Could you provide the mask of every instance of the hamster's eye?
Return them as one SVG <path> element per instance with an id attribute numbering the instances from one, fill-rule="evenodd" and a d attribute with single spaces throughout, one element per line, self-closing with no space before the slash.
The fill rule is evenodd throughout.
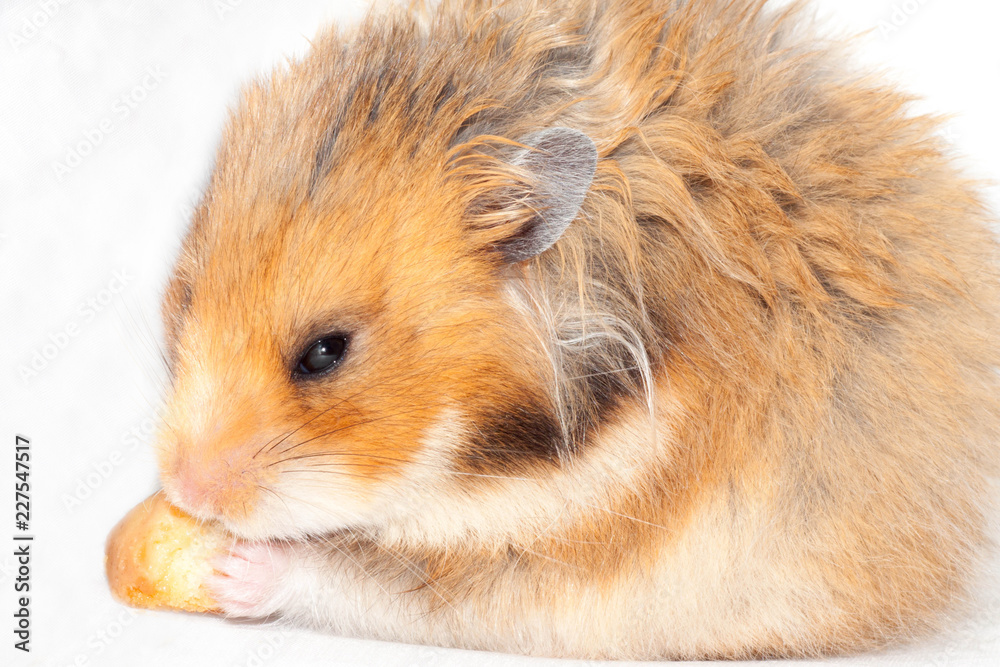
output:
<path id="1" fill-rule="evenodd" d="M 338 365 L 342 359 L 347 348 L 347 337 L 340 335 L 331 335 L 317 341 L 308 347 L 301 357 L 295 369 L 296 374 L 307 375 L 321 373 L 331 369 Z"/>

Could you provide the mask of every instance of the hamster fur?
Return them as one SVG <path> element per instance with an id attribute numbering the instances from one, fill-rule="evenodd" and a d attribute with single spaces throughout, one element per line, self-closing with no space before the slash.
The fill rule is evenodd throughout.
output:
<path id="1" fill-rule="evenodd" d="M 838 46 L 818 40 L 799 10 L 750 0 L 447 1 L 432 7 L 380 8 L 353 31 L 323 33 L 307 56 L 250 85 L 228 121 L 212 176 L 182 248 L 163 306 L 171 379 L 157 448 L 164 489 L 175 504 L 242 537 L 211 583 L 226 612 L 236 616 L 272 617 L 353 636 L 540 655 L 591 658 L 740 658 L 853 653 L 927 635 L 963 611 L 976 568 L 989 551 L 987 528 L 1000 436 L 997 248 L 977 189 L 952 166 L 931 118 L 908 116 L 906 98 L 879 80 L 849 72 Z M 303 373 L 298 363 L 312 344 L 334 335 L 347 344 L 341 361 L 326 373 Z"/>

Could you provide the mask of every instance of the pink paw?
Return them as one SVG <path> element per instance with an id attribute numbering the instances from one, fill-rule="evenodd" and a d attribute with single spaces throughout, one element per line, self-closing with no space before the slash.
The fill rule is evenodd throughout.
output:
<path id="1" fill-rule="evenodd" d="M 280 603 L 277 595 L 281 579 L 288 569 L 290 562 L 288 547 L 279 543 L 255 542 L 238 542 L 229 552 L 217 556 L 212 562 L 215 572 L 209 579 L 208 586 L 223 612 L 231 616 L 256 618 L 270 615 L 276 612 Z"/>

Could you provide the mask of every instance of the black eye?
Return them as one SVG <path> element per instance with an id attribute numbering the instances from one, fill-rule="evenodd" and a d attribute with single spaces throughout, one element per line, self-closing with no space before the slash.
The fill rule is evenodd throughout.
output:
<path id="1" fill-rule="evenodd" d="M 336 366 L 343 358 L 347 344 L 346 336 L 332 335 L 321 339 L 311 345 L 301 357 L 295 370 L 299 374 L 306 375 L 324 372 Z"/>

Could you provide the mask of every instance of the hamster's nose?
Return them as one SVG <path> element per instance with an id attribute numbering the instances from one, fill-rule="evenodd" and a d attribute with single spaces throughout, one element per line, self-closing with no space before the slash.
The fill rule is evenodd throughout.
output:
<path id="1" fill-rule="evenodd" d="M 195 475 L 188 473 L 179 476 L 178 482 L 179 501 L 186 507 L 193 509 L 201 509 L 208 494 L 207 493 L 203 481 Z"/>
<path id="2" fill-rule="evenodd" d="M 212 482 L 204 468 L 193 464 L 189 461 L 181 461 L 176 468 L 172 487 L 175 503 L 190 513 L 196 515 L 215 514 L 215 509 L 213 499 Z"/>
<path id="3" fill-rule="evenodd" d="M 254 512 L 259 501 L 263 469 L 259 461 L 254 460 L 253 453 L 261 448 L 255 441 L 230 438 L 223 440 L 178 440 L 161 452 L 160 466 L 163 488 L 171 502 L 181 509 L 201 519 L 231 521 L 243 519 Z"/>
<path id="4" fill-rule="evenodd" d="M 240 456 L 204 457 L 190 451 L 178 456 L 174 463 L 164 468 L 164 487 L 171 501 L 180 508 L 195 516 L 205 519 L 230 520 L 243 518 L 254 510 L 259 484 L 258 474 L 248 467 Z"/>

